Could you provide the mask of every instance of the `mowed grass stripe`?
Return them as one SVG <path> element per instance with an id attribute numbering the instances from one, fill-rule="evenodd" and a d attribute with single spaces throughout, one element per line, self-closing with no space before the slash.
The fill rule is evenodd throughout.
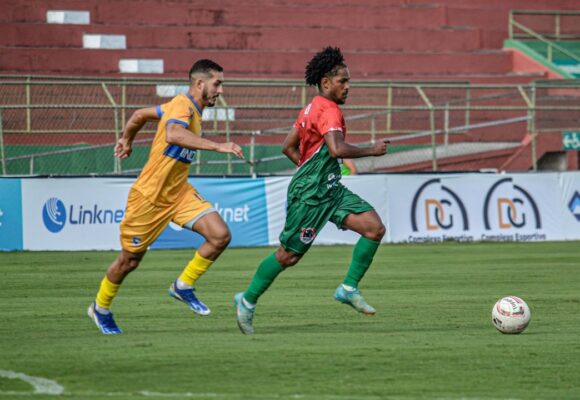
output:
<path id="1" fill-rule="evenodd" d="M 233 295 L 247 285 L 258 264 L 272 249 L 228 249 L 198 285 L 198 295 L 213 309 L 210 317 L 193 316 L 187 307 L 167 296 L 167 288 L 191 256 L 193 251 L 178 250 L 149 252 L 140 268 L 127 278 L 114 305 L 115 318 L 126 333 L 117 337 L 102 336 L 85 314 L 103 274 L 116 252 L 46 252 L 0 253 L 0 369 L 51 379 L 65 387 L 65 397 L 93 398 L 108 393 L 152 398 L 188 394 L 210 398 L 399 399 L 552 399 L 575 398 L 580 392 L 578 377 L 580 370 L 580 255 L 578 242 L 495 243 L 416 245 L 382 245 L 361 287 L 367 300 L 379 311 L 375 317 L 362 316 L 333 300 L 331 295 L 345 273 L 352 250 L 351 246 L 314 247 L 299 265 L 283 273 L 261 300 L 255 317 L 256 336 L 241 336 L 234 320 Z M 501 335 L 490 323 L 491 307 L 498 298 L 512 294 L 525 298 L 532 310 L 532 323 L 522 335 Z M 31 389 L 24 383 L 0 378 L 0 392 L 26 393 Z"/>

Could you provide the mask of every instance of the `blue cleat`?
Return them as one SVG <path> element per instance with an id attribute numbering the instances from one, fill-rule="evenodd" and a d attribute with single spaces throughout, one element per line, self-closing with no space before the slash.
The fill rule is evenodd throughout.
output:
<path id="1" fill-rule="evenodd" d="M 195 313 L 204 316 L 210 315 L 211 311 L 205 304 L 196 297 L 195 293 L 195 289 L 188 289 L 180 290 L 177 286 L 175 281 L 169 288 L 169 295 L 177 300 L 181 301 L 188 305 L 191 310 Z"/>
<path id="2" fill-rule="evenodd" d="M 251 309 L 245 306 L 242 300 L 244 292 L 239 292 L 234 297 L 234 303 L 236 308 L 237 318 L 237 323 L 239 328 L 243 334 L 249 335 L 254 333 L 253 322 L 253 318 L 255 309 Z"/>
<path id="3" fill-rule="evenodd" d="M 112 313 L 104 314 L 98 312 L 95 308 L 95 303 L 92 303 L 88 309 L 88 316 L 92 319 L 103 334 L 119 334 L 123 332 L 117 325 L 114 320 Z"/>
<path id="4" fill-rule="evenodd" d="M 334 299 L 342 303 L 349 305 L 357 311 L 363 314 L 368 315 L 372 315 L 376 314 L 376 310 L 366 302 L 360 293 L 359 289 L 351 290 L 346 290 L 342 284 L 336 289 L 334 295 Z"/>

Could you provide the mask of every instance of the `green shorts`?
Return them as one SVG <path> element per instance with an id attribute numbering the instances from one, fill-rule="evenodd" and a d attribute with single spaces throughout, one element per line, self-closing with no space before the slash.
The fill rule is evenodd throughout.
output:
<path id="1" fill-rule="evenodd" d="M 365 212 L 375 210 L 372 206 L 364 200 L 344 187 L 342 194 L 337 196 L 334 200 L 314 205 L 305 203 L 297 200 L 289 204 L 287 210 L 287 214 L 284 228 L 279 238 L 281 244 L 284 249 L 298 255 L 301 255 L 307 252 L 317 235 L 329 221 L 333 222 L 339 229 L 343 229 L 342 224 L 345 218 L 351 214 L 359 214 Z"/>

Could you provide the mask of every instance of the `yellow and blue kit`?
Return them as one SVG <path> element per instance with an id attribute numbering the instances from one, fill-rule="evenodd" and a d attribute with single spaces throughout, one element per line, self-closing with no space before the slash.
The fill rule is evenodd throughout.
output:
<path id="1" fill-rule="evenodd" d="M 151 147 L 149 158 L 140 175 L 130 190 L 125 215 L 120 227 L 122 249 L 135 253 L 144 251 L 151 245 L 171 221 L 182 226 L 192 221 L 193 223 L 204 215 L 215 210 L 212 205 L 201 196 L 187 181 L 190 166 L 197 151 L 166 142 L 166 128 L 171 124 L 179 124 L 195 135 L 201 136 L 201 126 L 202 110 L 189 94 L 180 94 L 167 103 L 157 106 L 159 121 L 157 131 Z"/>

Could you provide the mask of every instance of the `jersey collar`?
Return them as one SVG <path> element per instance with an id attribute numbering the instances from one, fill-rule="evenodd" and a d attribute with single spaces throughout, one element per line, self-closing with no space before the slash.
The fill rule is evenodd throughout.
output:
<path id="1" fill-rule="evenodd" d="M 202 116 L 202 111 L 201 109 L 193 97 L 188 93 L 187 92 L 187 97 L 188 97 L 195 107 L 199 115 Z"/>

